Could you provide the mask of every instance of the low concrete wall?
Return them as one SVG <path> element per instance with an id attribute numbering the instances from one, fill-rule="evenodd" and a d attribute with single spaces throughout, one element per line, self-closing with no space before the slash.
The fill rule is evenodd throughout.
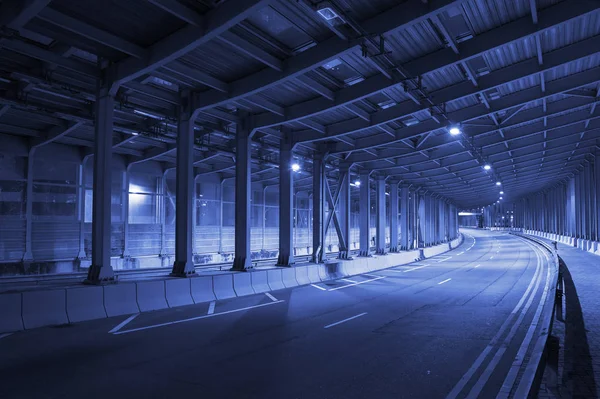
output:
<path id="1" fill-rule="evenodd" d="M 229 272 L 206 276 L 199 276 L 186 279 L 168 278 L 133 282 L 122 282 L 114 285 L 98 286 L 84 286 L 69 288 L 38 290 L 0 294 L 0 333 L 17 331 L 25 329 L 131 314 L 242 296 L 288 288 L 365 273 L 410 263 L 425 257 L 435 256 L 458 247 L 463 241 L 462 235 L 453 241 L 424 249 L 364 257 L 359 257 L 348 260 L 330 260 L 323 264 L 309 264 L 286 268 L 277 268 L 244 272 Z"/>
<path id="2" fill-rule="evenodd" d="M 590 240 L 581 239 L 569 236 L 560 235 L 556 234 L 532 230 L 523 230 L 524 234 L 541 237 L 562 243 L 571 246 L 578 248 L 584 251 L 592 253 L 600 256 L 600 243 L 596 241 Z"/>

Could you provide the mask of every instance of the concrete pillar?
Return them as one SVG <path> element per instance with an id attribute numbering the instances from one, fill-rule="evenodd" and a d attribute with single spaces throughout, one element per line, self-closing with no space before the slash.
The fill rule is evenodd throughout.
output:
<path id="1" fill-rule="evenodd" d="M 92 264 L 88 270 L 87 283 L 95 284 L 114 280 L 114 272 L 111 265 L 111 193 L 112 170 L 111 166 L 112 160 L 112 144 L 114 113 L 114 100 L 107 87 L 102 87 L 98 93 L 96 103 L 94 155 L 92 227 Z"/>
<path id="2" fill-rule="evenodd" d="M 324 214 L 324 162 L 322 154 L 315 154 L 313 161 L 313 169 L 312 184 L 313 188 L 312 209 L 313 214 L 312 223 L 312 243 L 313 247 L 312 261 L 315 263 L 319 263 L 323 261 L 325 251 Z"/>
<path id="3" fill-rule="evenodd" d="M 378 175 L 376 179 L 376 192 L 377 196 L 376 213 L 376 252 L 379 254 L 384 254 L 387 252 L 386 245 L 386 192 L 385 188 L 386 188 L 385 176 Z"/>
<path id="4" fill-rule="evenodd" d="M 406 186 L 402 186 L 400 194 L 400 229 L 401 233 L 400 240 L 400 248 L 403 250 L 408 250 L 410 241 L 409 220 L 409 214 L 410 210 L 409 203 L 409 188 Z"/>
<path id="5" fill-rule="evenodd" d="M 360 205 L 359 214 L 360 240 L 360 256 L 370 256 L 370 189 L 370 172 L 366 171 L 362 171 L 360 175 L 360 198 L 359 207 Z"/>
<path id="6" fill-rule="evenodd" d="M 195 275 L 195 271 L 193 259 L 193 233 L 195 198 L 195 180 L 193 168 L 194 156 L 194 116 L 185 105 L 181 108 L 178 122 L 177 145 L 176 174 L 176 199 L 175 232 L 175 260 L 171 275 L 179 277 L 184 277 Z M 184 97 L 182 101 L 186 104 L 188 99 Z"/>
<path id="7" fill-rule="evenodd" d="M 575 194 L 575 178 L 570 178 L 567 184 L 566 191 L 567 202 L 566 200 L 566 219 L 567 223 L 566 228 L 566 235 L 573 237 L 576 236 L 576 222 L 575 215 L 576 211 Z"/>
<path id="8" fill-rule="evenodd" d="M 584 198 L 585 208 L 585 213 L 584 217 L 585 221 L 585 238 L 588 240 L 592 239 L 592 225 L 594 218 L 592 207 L 591 197 L 592 193 L 592 166 L 588 161 L 584 168 L 584 190 L 585 194 Z"/>
<path id="9" fill-rule="evenodd" d="M 278 266 L 289 266 L 294 264 L 293 227 L 293 201 L 294 197 L 293 184 L 293 176 L 294 172 L 291 167 L 293 159 L 292 142 L 292 138 L 290 132 L 283 132 L 283 137 L 280 143 L 279 170 L 280 179 L 279 194 L 279 255 L 277 263 Z"/>
<path id="10" fill-rule="evenodd" d="M 232 270 L 239 271 L 245 271 L 251 267 L 250 237 L 251 227 L 251 140 L 250 136 L 252 129 L 247 118 L 239 118 L 237 126 L 236 148 L 235 205 L 235 256 Z"/>
<path id="11" fill-rule="evenodd" d="M 350 259 L 350 244 L 351 210 L 351 204 L 350 177 L 349 168 L 346 166 L 340 166 L 340 172 L 342 179 L 342 183 L 338 190 L 340 190 L 338 204 L 339 208 L 338 213 L 342 236 L 346 246 L 346 248 L 340 248 L 339 255 L 340 259 Z"/>
<path id="12" fill-rule="evenodd" d="M 399 243 L 398 218 L 399 214 L 398 205 L 399 200 L 398 189 L 398 181 L 391 181 L 390 184 L 390 252 L 399 252 Z"/>

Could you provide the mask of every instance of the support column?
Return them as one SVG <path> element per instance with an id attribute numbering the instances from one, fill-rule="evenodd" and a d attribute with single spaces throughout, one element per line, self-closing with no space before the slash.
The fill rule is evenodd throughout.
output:
<path id="1" fill-rule="evenodd" d="M 596 235 L 595 240 L 600 242 L 600 151 L 596 150 L 594 161 L 594 177 L 595 195 L 595 199 L 596 219 L 595 217 L 596 225 Z"/>
<path id="2" fill-rule="evenodd" d="M 171 275 L 179 277 L 186 277 L 196 275 L 193 261 L 193 218 L 195 202 L 194 191 L 194 184 L 195 180 L 193 168 L 194 156 L 194 116 L 191 112 L 191 104 L 188 104 L 189 98 L 183 96 L 178 123 L 177 144 L 176 175 L 176 203 L 175 236 L 175 260 Z"/>
<path id="3" fill-rule="evenodd" d="M 410 226 L 409 219 L 409 214 L 410 210 L 409 203 L 409 188 L 406 186 L 402 186 L 400 194 L 400 246 L 402 250 L 409 250 L 410 235 L 409 226 Z"/>
<path id="4" fill-rule="evenodd" d="M 390 252 L 399 252 L 399 247 L 398 216 L 399 216 L 398 205 L 399 200 L 398 189 L 398 181 L 391 181 L 390 184 Z"/>
<path id="5" fill-rule="evenodd" d="M 321 263 L 324 257 L 325 251 L 324 247 L 325 243 L 324 236 L 324 185 L 324 164 L 323 155 L 319 153 L 314 155 L 313 164 L 313 168 L 312 185 L 313 189 L 312 196 L 312 210 L 313 214 L 312 221 L 312 247 L 313 251 L 312 258 L 312 263 Z"/>
<path id="6" fill-rule="evenodd" d="M 79 232 L 79 249 L 77 257 L 78 260 L 84 259 L 86 258 L 85 245 L 85 169 L 86 161 L 90 158 L 87 156 L 83 158 L 83 159 L 80 165 L 78 165 L 77 182 L 78 183 L 77 190 L 77 206 L 78 210 Z"/>
<path id="7" fill-rule="evenodd" d="M 278 266 L 290 266 L 294 264 L 293 227 L 293 176 L 294 172 L 291 167 L 293 158 L 293 149 L 291 133 L 284 131 L 280 144 L 279 167 L 280 182 L 279 191 L 279 255 L 277 263 Z"/>
<path id="8" fill-rule="evenodd" d="M 245 271 L 251 267 L 250 236 L 251 226 L 251 137 L 252 129 L 248 118 L 239 118 L 237 125 L 236 149 L 235 202 L 235 256 L 232 270 L 239 271 Z"/>
<path id="9" fill-rule="evenodd" d="M 161 228 L 161 247 L 159 255 L 162 259 L 167 256 L 166 240 L 166 195 L 167 197 L 166 188 L 166 172 L 164 172 L 160 178 L 158 185 L 159 187 L 159 191 L 160 205 L 159 220 Z"/>
<path id="10" fill-rule="evenodd" d="M 346 166 L 341 166 L 340 169 L 341 184 L 338 189 L 340 190 L 338 203 L 339 205 L 339 215 L 341 231 L 346 248 L 340 248 L 339 255 L 339 259 L 350 259 L 350 246 L 351 204 L 350 199 L 351 195 L 350 186 L 350 179 L 349 168 Z"/>
<path id="11" fill-rule="evenodd" d="M 360 191 L 359 216 L 360 238 L 360 256 L 370 256 L 370 203 L 370 171 L 363 171 L 360 175 Z"/>
<path id="12" fill-rule="evenodd" d="M 129 197 L 130 174 L 129 170 L 130 166 L 128 165 L 122 173 L 122 189 L 121 187 L 122 202 L 121 217 L 123 225 L 123 246 L 122 257 L 124 258 L 130 256 L 129 249 Z"/>
<path id="13" fill-rule="evenodd" d="M 95 108 L 96 112 L 95 119 L 94 165 L 93 178 L 92 241 L 92 263 L 88 271 L 86 283 L 96 284 L 105 282 L 114 281 L 114 272 L 111 265 L 111 213 L 112 147 L 114 100 L 107 87 L 102 87 L 98 93 Z"/>
<path id="14" fill-rule="evenodd" d="M 444 211 L 444 202 L 440 199 L 437 200 L 438 214 L 438 243 L 445 242 L 446 240 L 444 229 L 445 212 Z"/>
<path id="15" fill-rule="evenodd" d="M 386 247 L 385 235 L 386 229 L 386 200 L 385 189 L 386 185 L 384 176 L 378 175 L 376 183 L 377 202 L 376 205 L 376 250 L 377 254 L 384 254 L 387 252 Z"/>
<path id="16" fill-rule="evenodd" d="M 33 214 L 32 210 L 33 196 L 33 179 L 34 157 L 36 147 L 31 147 L 28 154 L 27 165 L 26 199 L 26 220 L 25 249 L 23 257 L 23 262 L 29 262 L 33 260 L 32 247 L 32 226 Z"/>

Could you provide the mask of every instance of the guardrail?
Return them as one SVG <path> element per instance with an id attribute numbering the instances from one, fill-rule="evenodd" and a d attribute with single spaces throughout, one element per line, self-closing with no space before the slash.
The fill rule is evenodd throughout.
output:
<path id="1" fill-rule="evenodd" d="M 554 287 L 554 295 L 548 295 L 544 303 L 543 312 L 540 316 L 541 323 L 541 327 L 538 331 L 530 361 L 525 370 L 517 387 L 513 397 L 518 398 L 533 398 L 537 397 L 549 354 L 550 349 L 549 338 L 552 331 L 553 323 L 556 312 L 562 312 L 562 272 L 560 268 L 560 259 L 557 252 L 556 241 L 551 245 L 542 240 L 523 234 L 515 232 L 510 233 L 514 235 L 526 239 L 535 243 L 551 254 L 550 274 L 550 283 L 549 287 Z"/>

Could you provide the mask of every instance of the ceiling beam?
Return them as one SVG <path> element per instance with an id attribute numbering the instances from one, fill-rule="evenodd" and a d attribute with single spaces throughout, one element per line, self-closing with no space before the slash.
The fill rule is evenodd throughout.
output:
<path id="1" fill-rule="evenodd" d="M 146 49 L 147 56 L 142 59 L 130 56 L 114 65 L 115 86 L 117 86 L 140 77 L 181 57 L 205 43 L 217 37 L 242 21 L 252 14 L 268 5 L 271 0 L 229 0 L 226 5 L 216 8 L 203 15 L 201 26 L 188 25 Z"/>
<path id="2" fill-rule="evenodd" d="M 490 30 L 472 39 L 459 44 L 460 53 L 458 57 L 452 49 L 443 49 L 409 62 L 403 65 L 411 76 L 422 76 L 435 71 L 445 69 L 474 58 L 479 57 L 490 51 L 531 37 L 535 35 L 573 21 L 574 19 L 597 11 L 599 5 L 592 2 L 585 2 L 574 4 L 563 2 L 556 5 L 546 8 L 540 12 L 540 23 L 536 28 L 527 16 L 520 19 Z M 285 118 L 267 114 L 256 115 L 256 126 L 271 126 L 307 117 L 354 102 L 398 85 L 397 81 L 391 81 L 379 73 L 361 82 L 336 92 L 336 101 L 332 104 L 328 101 L 313 100 L 294 105 L 287 108 Z M 204 93 L 203 98 L 199 98 L 198 108 L 208 107 L 228 102 L 228 98 L 221 96 L 223 100 L 207 104 L 210 99 L 210 93 Z M 412 103 L 413 107 L 411 114 L 428 108 Z M 247 95 L 267 88 L 262 86 L 243 95 Z M 433 100 L 438 104 L 442 103 L 441 99 L 436 98 L 430 93 Z M 534 60 L 535 73 L 539 73 L 539 67 Z M 479 79 L 489 78 L 487 74 Z M 406 110 L 407 104 L 401 103 Z M 587 54 L 592 51 L 588 47 Z M 236 91 L 232 90 L 233 97 Z M 398 106 L 384 110 L 387 111 Z"/>
<path id="3" fill-rule="evenodd" d="M 229 101 L 237 100 L 244 97 L 286 82 L 316 68 L 321 65 L 356 49 L 359 42 L 353 41 L 349 42 L 333 35 L 328 39 L 305 51 L 285 61 L 283 71 L 269 70 L 264 70 L 245 77 L 231 84 L 231 94 L 227 95 L 214 91 L 207 92 L 198 97 L 198 108 L 201 110 L 224 104 Z M 373 35 L 389 34 L 399 29 L 408 27 L 421 22 L 429 17 L 463 2 L 465 0 L 441 0 L 425 5 L 419 0 L 408 0 L 374 17 L 359 22 L 360 26 Z"/>
<path id="4" fill-rule="evenodd" d="M 18 30 L 25 26 L 28 22 L 34 18 L 49 4 L 51 0 L 4 0 L 0 7 L 0 26 L 6 26 L 11 29 Z"/>
<path id="5" fill-rule="evenodd" d="M 33 149 L 50 143 L 59 139 L 67 135 L 82 126 L 83 122 L 68 121 L 62 126 L 57 126 L 49 130 L 43 137 L 35 138 L 31 140 L 30 145 Z"/>
<path id="6" fill-rule="evenodd" d="M 145 49 L 135 44 L 83 22 L 80 20 L 61 13 L 51 8 L 46 8 L 38 14 L 39 18 L 56 26 L 96 42 L 103 45 L 114 49 L 134 57 L 141 59 L 145 58 L 147 54 Z"/>

